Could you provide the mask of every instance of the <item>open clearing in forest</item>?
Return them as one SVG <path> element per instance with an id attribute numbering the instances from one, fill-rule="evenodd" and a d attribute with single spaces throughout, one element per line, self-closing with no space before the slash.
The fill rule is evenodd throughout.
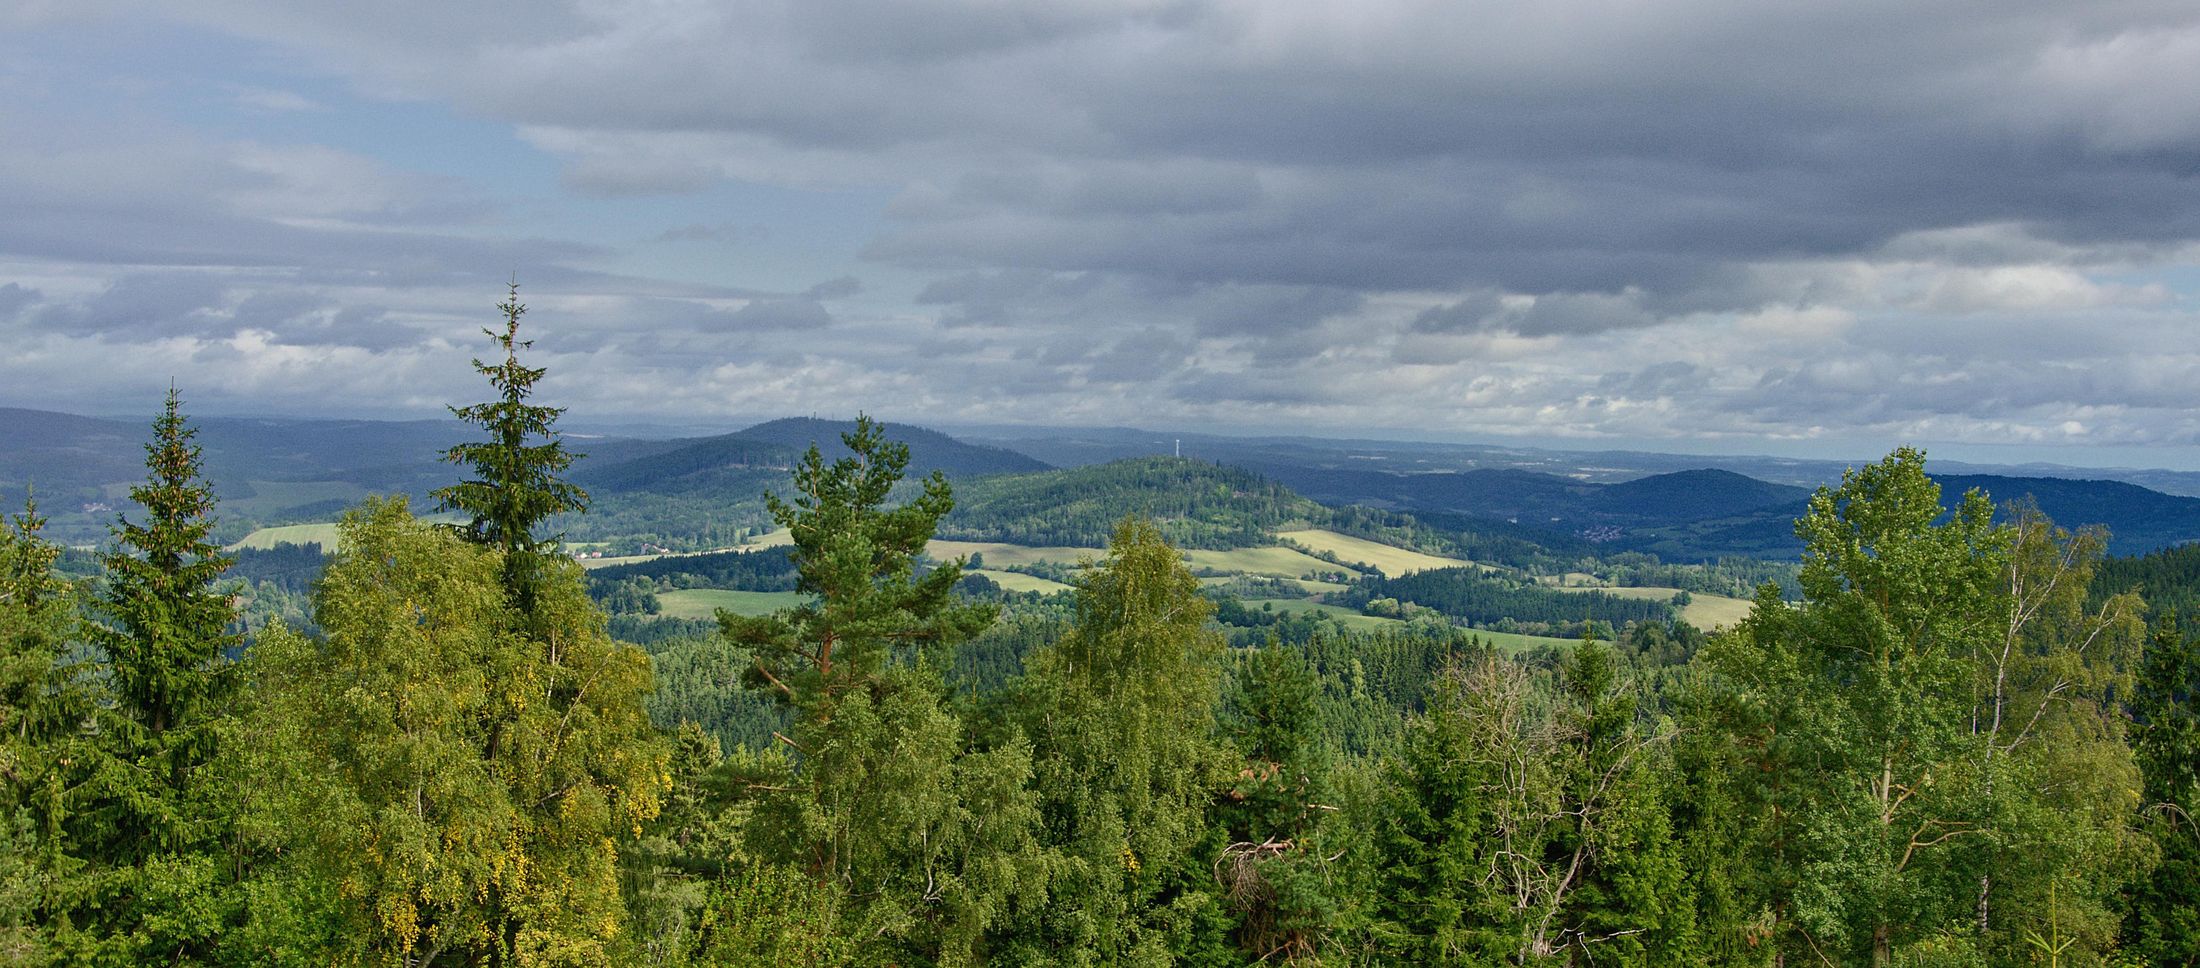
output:
<path id="1" fill-rule="evenodd" d="M 787 529 L 781 528 L 748 539 L 739 545 L 702 552 L 685 552 L 670 554 L 647 554 L 585 559 L 580 559 L 580 563 L 584 569 L 592 570 L 600 568 L 651 561 L 667 557 L 689 557 L 733 551 L 746 552 L 793 544 L 791 534 Z M 568 547 L 578 550 L 587 545 L 602 544 L 599 542 L 572 543 Z"/>
<path id="2" fill-rule="evenodd" d="M 981 542 L 934 540 L 927 545 L 926 553 L 935 560 L 946 561 L 958 557 L 982 553 L 986 566 L 1026 566 L 1043 562 L 1050 562 L 1074 566 L 1082 559 L 1100 560 L 1105 554 L 1104 549 L 1094 548 L 1051 546 L 1025 546 L 994 542 Z"/>
<path id="3" fill-rule="evenodd" d="M 1273 611 L 1293 614 L 1314 613 L 1332 617 L 1345 627 L 1356 631 L 1389 628 L 1400 628 L 1404 624 L 1399 620 L 1362 614 L 1352 609 L 1301 599 L 1248 599 L 1243 604 L 1249 609 L 1262 610 L 1263 606 L 1272 606 Z"/>
<path id="4" fill-rule="evenodd" d="M 1047 594 L 1072 590 L 1072 586 L 1034 575 L 988 569 L 967 570 L 965 574 L 981 575 L 994 581 L 1007 591 L 1016 592 L 1038 592 Z"/>
<path id="5" fill-rule="evenodd" d="M 1731 626 L 1747 617 L 1752 604 L 1749 600 L 1725 596 L 1690 592 L 1691 603 L 1679 610 L 1681 619 L 1705 631 Z M 1547 586 L 1562 592 L 1601 592 L 1621 598 L 1668 601 L 1681 591 L 1677 588 L 1657 586 L 1621 587 Z"/>
<path id="6" fill-rule="evenodd" d="M 720 608 L 744 615 L 761 615 L 801 604 L 810 598 L 798 592 L 765 592 L 712 589 L 683 589 L 657 593 L 663 616 L 686 619 L 711 619 Z"/>
<path id="7" fill-rule="evenodd" d="M 755 550 L 794 544 L 791 533 L 788 528 L 779 528 L 748 538 L 739 545 L 737 550 Z"/>
<path id="8" fill-rule="evenodd" d="M 241 549 L 270 550 L 282 543 L 302 545 L 311 543 L 320 545 L 324 552 L 333 553 L 336 549 L 337 537 L 337 525 L 329 523 L 291 525 L 257 529 L 226 549 L 232 551 Z"/>
<path id="9" fill-rule="evenodd" d="M 1311 573 L 1343 572 L 1357 576 L 1358 571 L 1315 558 L 1298 550 L 1279 546 L 1265 546 L 1221 551 L 1194 549 L 1183 551 L 1192 569 L 1229 573 L 1239 573 L 1296 579 Z"/>
<path id="10" fill-rule="evenodd" d="M 1343 561 L 1366 563 L 1381 571 L 1385 576 L 1396 577 L 1420 571 L 1475 566 L 1471 561 L 1432 555 L 1330 531 L 1317 529 L 1280 532 L 1276 536 L 1303 546 L 1317 552 L 1333 554 Z"/>
<path id="11" fill-rule="evenodd" d="M 1293 578 L 1280 580 L 1299 588 L 1309 596 L 1318 596 L 1345 591 L 1351 586 L 1340 583 Z M 1270 576 L 1250 576 L 1225 575 L 1200 577 L 1199 581 L 1203 587 L 1226 585 L 1243 577 L 1272 577 Z"/>

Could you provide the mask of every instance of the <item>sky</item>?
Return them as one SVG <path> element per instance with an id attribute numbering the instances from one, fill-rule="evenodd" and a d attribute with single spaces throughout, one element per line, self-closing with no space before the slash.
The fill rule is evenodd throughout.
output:
<path id="1" fill-rule="evenodd" d="M 1823 456 L 1873 455 L 1905 441 L 1947 456 L 2200 468 L 2200 4 L 2177 2 L 1610 0 L 1517 3 L 1398 0 L 637 0 L 588 3 L 0 0 L 0 404 L 101 414 L 151 413 L 172 381 L 196 413 L 431 417 L 487 392 L 472 368 L 508 283 L 518 281 L 544 402 L 568 407 L 568 422 L 723 426 L 809 413 L 953 424 L 1097 425 Z"/>

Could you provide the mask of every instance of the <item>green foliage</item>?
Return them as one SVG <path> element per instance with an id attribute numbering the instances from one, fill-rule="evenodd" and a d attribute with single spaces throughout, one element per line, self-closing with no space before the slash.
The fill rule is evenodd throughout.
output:
<path id="1" fill-rule="evenodd" d="M 1429 964 L 1540 964 L 1592 959 L 1597 964 L 1673 964 L 1696 947 L 1691 898 L 1667 814 L 1664 744 L 1637 724 L 1633 693 L 1617 676 L 1616 657 L 1607 645 L 1587 640 L 1568 657 L 1555 684 L 1540 688 L 1526 668 L 1488 653 L 1463 659 L 1440 676 L 1426 715 L 1417 719 L 1391 771 L 1390 826 L 1383 839 L 1384 912 L 1375 937 L 1393 957 Z"/>
<path id="2" fill-rule="evenodd" d="M 2090 590 L 2096 606 L 2115 594 L 2132 593 L 2141 594 L 2156 615 L 2174 615 L 2188 631 L 2200 620 L 2200 543 L 2189 543 L 2139 556 L 2105 560 L 2095 570 Z"/>
<path id="3" fill-rule="evenodd" d="M 343 547 L 318 587 L 314 617 L 327 636 L 317 641 L 279 629 L 264 638 L 254 659 L 254 683 L 263 699 L 251 726 L 257 745 L 283 753 L 263 765 L 286 795 L 276 806 L 291 848 L 306 856 L 334 891 L 345 959 L 366 964 L 404 958 L 427 964 L 441 953 L 521 964 L 598 964 L 623 925 L 614 839 L 655 814 L 663 788 L 664 754 L 648 727 L 640 704 L 650 678 L 642 655 L 609 642 L 571 564 L 543 573 L 528 626 L 546 632 L 542 641 L 522 633 L 504 586 L 501 555 L 413 519 L 402 500 L 371 501 L 343 521 Z"/>
<path id="4" fill-rule="evenodd" d="M 920 495 L 896 508 L 885 505 L 908 462 L 907 447 L 887 441 L 877 424 L 864 417 L 843 441 L 853 454 L 827 465 L 813 446 L 794 472 L 795 499 L 767 498 L 775 519 L 793 535 L 799 591 L 816 596 L 816 601 L 771 616 L 749 617 L 720 613 L 725 637 L 753 653 L 749 684 L 772 691 L 813 719 L 829 721 L 838 700 L 854 690 L 878 688 L 891 661 L 927 648 L 944 650 L 985 628 L 996 615 L 991 607 L 958 604 L 951 595 L 962 569 L 953 563 L 918 576 L 916 563 L 939 521 L 954 505 L 946 477 L 936 473 L 924 481 Z"/>
<path id="5" fill-rule="evenodd" d="M 1244 763 L 1217 810 L 1227 843 L 1213 865 L 1237 924 L 1235 935 L 1242 953 L 1254 959 L 1316 964 L 1324 952 L 1340 949 L 1343 936 L 1361 926 L 1372 900 L 1359 881 L 1365 852 L 1354 852 L 1360 838 L 1340 814 L 1331 777 L 1331 757 L 1321 734 L 1321 681 L 1312 666 L 1298 653 L 1274 643 L 1248 656 L 1235 672 L 1220 721 Z"/>
<path id="6" fill-rule="evenodd" d="M 101 556 L 108 577 L 94 605 L 105 621 L 90 628 L 92 641 L 105 656 L 107 701 L 98 706 L 96 738 L 85 746 L 80 780 L 64 822 L 89 863 L 75 907 L 85 931 L 69 957 L 95 961 L 129 962 L 150 957 L 193 962 L 205 958 L 236 909 L 226 887 L 234 872 L 217 857 L 233 819 L 220 797 L 214 764 L 226 729 L 235 680 L 228 656 L 240 643 L 230 598 L 213 584 L 231 562 L 211 539 L 213 494 L 201 475 L 201 454 L 172 389 L 146 448 L 147 481 L 130 492 L 146 514 L 141 523 L 118 519 L 115 548 Z"/>
<path id="7" fill-rule="evenodd" d="M 666 588 L 702 587 L 759 591 L 786 591 L 795 589 L 799 580 L 788 547 L 662 557 L 636 563 L 609 566 L 591 570 L 591 587 L 638 578 L 648 580 Z"/>
<path id="8" fill-rule="evenodd" d="M 1738 839 L 1757 853 L 1720 866 L 1710 893 L 1723 898 L 1722 926 L 1798 958 L 1826 955 L 1888 964 L 1909 949 L 1953 950 L 1947 925 L 1968 925 L 1973 937 L 1962 945 L 1993 960 L 2021 958 L 2030 938 L 2051 932 L 2093 957 L 2116 943 L 2109 902 L 2141 862 L 2128 822 L 2137 784 L 2115 700 L 2127 690 L 2138 637 L 2137 603 L 2119 598 L 2089 609 L 2084 592 L 2104 541 L 2096 534 L 2069 536 L 2022 507 L 2012 525 L 1996 526 L 1985 495 L 1969 493 L 1946 520 L 1920 454 L 1904 449 L 1815 495 L 1796 532 L 1805 539 L 1801 606 L 1785 605 L 1768 585 L 1740 629 L 1714 639 L 1704 652 L 1713 688 L 1691 708 L 1736 746 L 1733 755 L 1694 749 L 1726 767 L 1695 766 L 1705 802 L 1729 813 L 1695 812 L 1696 836 Z"/>
<path id="9" fill-rule="evenodd" d="M 943 475 L 933 474 L 913 499 L 894 508 L 886 505 L 908 461 L 907 447 L 886 440 L 880 427 L 865 417 L 842 439 L 851 454 L 828 465 L 814 446 L 795 472 L 796 500 L 768 499 L 774 514 L 793 537 L 800 589 L 815 600 L 763 618 L 719 614 L 724 636 L 752 656 L 747 681 L 791 706 L 796 718 L 786 743 L 801 756 L 794 776 L 765 792 L 747 828 L 746 845 L 762 862 L 790 865 L 837 893 L 838 931 L 866 940 L 866 957 L 968 964 L 984 958 L 984 932 L 1035 885 L 1030 746 L 1013 734 L 980 749 L 966 742 L 960 721 L 946 709 L 936 662 L 995 618 L 993 607 L 960 603 L 952 594 L 961 569 L 952 563 L 919 576 L 915 560 L 954 501 Z"/>
<path id="10" fill-rule="evenodd" d="M 2130 900 L 2127 930 L 2133 951 L 2149 964 L 2166 966 L 2200 964 L 2200 640 L 2182 633 L 2174 615 L 2161 618 L 2149 640 L 2133 700 L 2136 758 L 2144 781 L 2143 806 L 2144 827 L 2156 843 L 2160 860 L 2150 876 L 2136 884 Z"/>
<path id="11" fill-rule="evenodd" d="M 505 354 L 501 363 L 472 362 L 476 370 L 487 378 L 500 397 L 492 402 L 449 408 L 455 416 L 486 431 L 490 440 L 453 446 L 443 459 L 470 468 L 473 478 L 433 492 L 441 509 L 458 511 L 470 516 L 459 532 L 469 541 L 500 550 L 504 580 L 524 614 L 531 611 L 533 591 L 560 539 L 535 534 L 537 527 L 552 516 L 587 509 L 588 493 L 558 476 L 569 468 L 577 455 L 565 450 L 553 427 L 562 409 L 526 403 L 546 369 L 523 366 L 516 358 L 517 351 L 533 343 L 516 339 L 519 321 L 526 308 L 518 302 L 516 281 L 499 309 L 505 316 L 504 332 L 483 329 Z"/>
<path id="12" fill-rule="evenodd" d="M 44 522 L 28 497 L 23 511 L 0 524 L 0 964 L 40 965 L 53 956 L 51 933 L 65 915 L 63 904 L 75 846 L 63 836 L 69 808 L 65 791 L 75 777 L 70 767 L 80 725 L 91 712 L 89 696 L 68 653 L 79 632 L 76 608 L 80 590 L 53 570 L 61 551 L 39 535 Z"/>
<path id="13" fill-rule="evenodd" d="M 1188 944 L 1220 907 L 1208 857 L 1198 853 L 1206 832 L 1205 805 L 1220 785 L 1225 753 L 1211 738 L 1218 695 L 1221 637 L 1205 623 L 1213 610 L 1181 558 L 1152 522 L 1134 518 L 1119 524 L 1105 559 L 1078 584 L 1075 623 L 1060 641 L 1032 655 L 1021 704 L 1024 731 L 1031 737 L 1045 844 L 1053 850 L 1054 874 L 1046 906 L 1019 923 L 1006 941 L 1020 960 L 1068 964 L 1163 963 L 1173 945 Z"/>

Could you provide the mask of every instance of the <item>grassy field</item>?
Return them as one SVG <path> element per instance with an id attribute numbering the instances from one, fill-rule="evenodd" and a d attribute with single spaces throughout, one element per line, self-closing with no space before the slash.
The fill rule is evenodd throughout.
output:
<path id="1" fill-rule="evenodd" d="M 578 562 L 587 570 L 654 560 L 664 556 L 652 554 L 646 555 L 618 556 L 590 559 L 582 559 Z"/>
<path id="2" fill-rule="evenodd" d="M 1421 571 L 1474 565 L 1471 561 L 1437 556 L 1400 548 L 1325 530 L 1279 532 L 1277 536 L 1318 552 L 1333 554 L 1343 561 L 1363 562 L 1373 566 L 1387 576 L 1396 577 Z"/>
<path id="3" fill-rule="evenodd" d="M 1016 592 L 1032 592 L 1050 593 L 1071 590 L 1071 586 L 1044 578 L 1017 572 L 998 571 L 989 569 L 966 570 L 966 574 L 981 575 L 994 581 L 1007 591 Z"/>
<path id="4" fill-rule="evenodd" d="M 665 617 L 692 619 L 710 619 L 721 608 L 743 615 L 763 615 L 776 610 L 801 604 L 809 597 L 797 592 L 760 592 L 713 589 L 681 589 L 657 594 Z"/>
<path id="5" fill-rule="evenodd" d="M 1364 615 L 1352 609 L 1300 599 L 1254 599 L 1243 602 L 1248 608 L 1259 609 L 1265 605 L 1273 605 L 1273 611 L 1291 613 L 1317 613 L 1335 617 L 1344 627 L 1356 630 L 1368 630 L 1400 627 L 1403 623 L 1395 619 Z"/>
<path id="6" fill-rule="evenodd" d="M 704 552 L 682 553 L 673 555 L 653 554 L 621 556 L 581 560 L 582 568 L 590 570 L 617 565 L 622 565 L 655 560 L 664 557 L 680 557 L 731 551 L 752 551 L 792 544 L 791 534 L 783 528 L 752 537 L 741 545 Z M 580 551 L 588 545 L 599 545 L 603 543 L 575 543 L 567 547 Z"/>
<path id="7" fill-rule="evenodd" d="M 331 523 L 292 525 L 258 529 L 229 547 L 229 551 L 247 548 L 259 550 L 270 550 L 280 543 L 302 544 L 319 543 L 325 551 L 335 551 L 337 536 L 337 526 Z"/>
<path id="8" fill-rule="evenodd" d="M 1680 618 L 1706 631 L 1736 624 L 1748 615 L 1751 605 L 1750 600 L 1702 593 L 1691 593 L 1691 603 L 1680 610 Z M 1567 592 L 1601 592 L 1623 598 L 1666 601 L 1672 599 L 1681 589 L 1657 586 L 1627 587 L 1595 587 L 1563 586 L 1555 589 Z"/>
<path id="9" fill-rule="evenodd" d="M 789 530 L 785 528 L 779 528 L 768 532 L 750 537 L 739 546 L 742 550 L 753 550 L 794 544 Z"/>
<path id="10" fill-rule="evenodd" d="M 1708 630 L 1736 625 L 1748 616 L 1753 604 L 1750 600 L 1723 596 L 1691 593 L 1691 604 L 1682 609 L 1682 618 L 1701 629 Z"/>
<path id="11" fill-rule="evenodd" d="M 1220 551 L 1194 549 L 1183 552 L 1192 568 L 1296 579 L 1310 572 L 1343 572 L 1358 574 L 1354 570 L 1318 559 L 1294 549 L 1277 546 L 1267 546 Z"/>
<path id="12" fill-rule="evenodd" d="M 1097 560 L 1104 556 L 1104 549 L 1073 547 L 1041 547 L 1014 545 L 995 542 L 978 542 L 934 540 L 927 547 L 927 554 L 938 560 L 948 560 L 956 557 L 982 553 L 986 564 L 1003 566 L 1035 564 L 1041 562 L 1055 562 L 1073 566 L 1081 559 Z"/>

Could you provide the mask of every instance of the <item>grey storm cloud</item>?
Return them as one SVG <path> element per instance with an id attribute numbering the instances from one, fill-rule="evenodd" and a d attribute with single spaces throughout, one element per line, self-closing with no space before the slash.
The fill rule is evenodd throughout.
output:
<path id="1" fill-rule="evenodd" d="M 817 300 L 809 298 L 754 300 L 725 317 L 727 322 L 739 329 L 801 330 L 819 329 L 832 325 L 834 318 Z"/>
<path id="2" fill-rule="evenodd" d="M 1422 311 L 1413 321 L 1414 330 L 1435 333 L 1501 330 L 1527 336 L 1582 335 L 1620 329 L 1640 328 L 1656 324 L 1660 318 L 1643 308 L 1639 293 L 1627 292 L 1618 294 L 1553 292 L 1509 302 L 1486 290 L 1464 300 Z"/>
<path id="3" fill-rule="evenodd" d="M 863 291 L 863 286 L 860 280 L 852 276 L 840 276 L 814 284 L 803 292 L 804 299 L 817 300 L 841 299 L 857 295 Z"/>
<path id="4" fill-rule="evenodd" d="M 459 300 L 518 272 L 564 342 L 610 387 L 625 364 L 660 382 L 789 359 L 814 371 L 778 385 L 906 388 L 950 346 L 968 349 L 960 368 L 1043 407 L 1049 381 L 1116 385 L 1191 407 L 1329 411 L 1419 426 L 1433 404 L 1467 427 L 1591 434 L 1639 400 L 1630 434 L 1805 432 L 1831 420 L 1878 428 L 1933 416 L 2044 425 L 2086 405 L 2152 410 L 2195 362 L 2176 340 L 2195 320 L 2185 269 L 2200 250 L 2200 101 L 2200 10 L 2181 0 L 2014 0 L 2000 4 L 1525 3 L 1095 0 L 1056 4 L 915 2 L 550 3 L 538 9 L 209 0 L 156 14 L 311 59 L 371 100 L 432 104 L 501 125 L 562 169 L 550 188 L 598 206 L 687 204 L 635 197 L 691 194 L 698 210 L 621 224 L 634 245 L 690 260 L 729 240 L 757 249 L 768 218 L 704 210 L 729 183 L 783 200 L 819 193 L 879 199 L 864 222 L 774 235 L 855 255 L 829 267 L 782 256 L 757 290 L 697 283 L 693 261 L 654 279 L 631 248 L 521 231 L 540 198 L 485 204 L 482 185 L 382 170 L 341 152 L 230 145 L 162 133 L 139 145 L 80 135 L 62 162 L 0 147 L 0 254 L 89 267 L 106 291 L 83 297 L 0 295 L 40 333 L 271 333 L 279 343 L 386 350 L 467 335 L 483 307 Z M 0 104 L 0 133 L 30 127 Z"/>
<path id="5" fill-rule="evenodd" d="M 38 290 L 26 287 L 18 283 L 11 282 L 5 285 L 0 285 L 0 319 L 11 318 L 25 308 L 41 300 L 44 295 Z"/>
<path id="6" fill-rule="evenodd" d="M 1601 393 L 1632 399 L 1652 399 L 1674 395 L 1700 389 L 1702 382 L 1698 367 L 1686 361 L 1667 361 L 1629 372 L 1608 373 L 1598 381 L 1597 388 Z"/>
<path id="7" fill-rule="evenodd" d="M 227 332 L 230 328 L 229 320 L 220 312 L 226 301 L 226 284 L 215 276 L 193 273 L 142 273 L 121 277 L 99 294 L 82 302 L 46 305 L 34 322 L 42 328 L 74 335 L 150 339 L 168 336 L 196 336 Z"/>

